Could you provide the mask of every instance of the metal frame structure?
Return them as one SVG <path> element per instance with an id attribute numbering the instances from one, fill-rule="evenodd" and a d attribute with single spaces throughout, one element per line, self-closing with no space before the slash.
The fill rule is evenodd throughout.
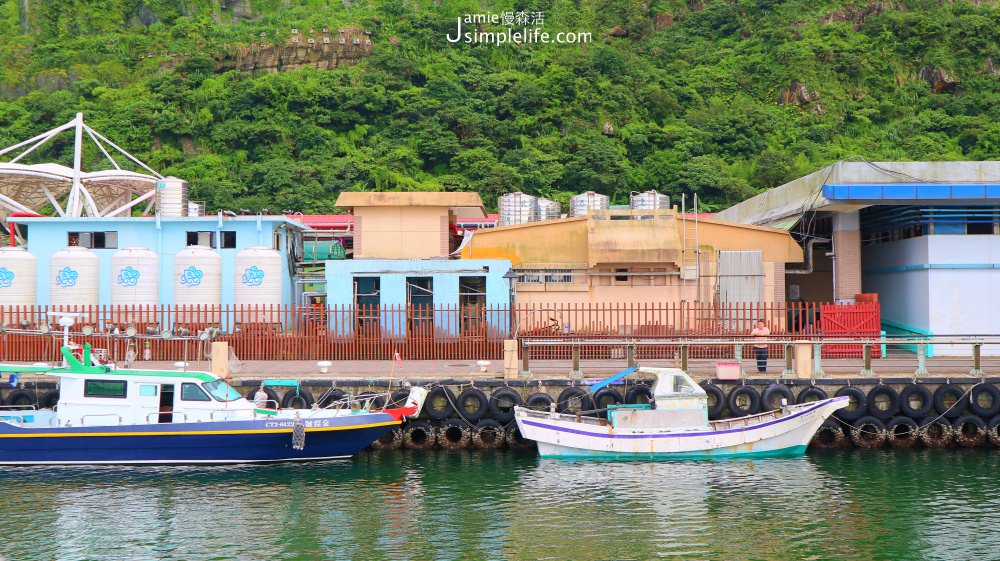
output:
<path id="1" fill-rule="evenodd" d="M 107 217 L 124 215 L 145 202 L 144 214 L 149 213 L 156 201 L 156 184 L 163 176 L 83 122 L 83 113 L 78 113 L 73 120 L 32 138 L 0 150 L 0 157 L 24 148 L 7 162 L 0 162 L 0 215 L 4 218 L 12 213 L 36 213 L 49 204 L 60 217 Z M 25 164 L 18 162 L 67 130 L 74 130 L 74 151 L 72 168 L 55 163 Z M 115 169 L 83 171 L 82 164 L 84 132 Z M 112 155 L 115 151 L 149 173 L 141 173 L 123 169 Z"/>

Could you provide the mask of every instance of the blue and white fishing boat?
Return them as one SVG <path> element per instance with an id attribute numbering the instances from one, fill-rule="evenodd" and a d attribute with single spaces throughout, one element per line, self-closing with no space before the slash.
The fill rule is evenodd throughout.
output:
<path id="1" fill-rule="evenodd" d="M 344 401 L 329 407 L 298 410 L 269 408 L 267 403 L 248 402 L 221 377 L 208 372 L 119 369 L 92 359 L 90 346 L 84 346 L 79 357 L 66 345 L 61 350 L 66 363 L 61 367 L 13 365 L 0 365 L 0 373 L 43 373 L 60 379 L 59 403 L 52 409 L 0 410 L 0 465 L 189 464 L 223 464 L 318 460 L 350 457 L 401 423 L 402 418 L 419 412 L 427 391 L 414 386 L 404 407 L 377 411 Z"/>
<path id="2" fill-rule="evenodd" d="M 547 458 L 628 459 L 684 459 L 726 457 L 790 456 L 803 454 L 813 435 L 831 414 L 848 405 L 848 397 L 838 397 L 796 405 L 784 405 L 778 410 L 732 419 L 708 421 L 707 393 L 683 371 L 675 368 L 638 368 L 639 372 L 656 376 L 652 404 L 612 406 L 608 408 L 606 419 L 581 415 L 532 410 L 524 407 L 515 407 L 515 418 L 522 437 L 536 441 L 540 456 Z M 591 387 L 592 392 L 635 371 L 629 369 Z"/>

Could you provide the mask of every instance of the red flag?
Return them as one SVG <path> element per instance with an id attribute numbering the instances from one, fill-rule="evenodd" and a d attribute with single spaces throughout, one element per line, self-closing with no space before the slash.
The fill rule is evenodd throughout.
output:
<path id="1" fill-rule="evenodd" d="M 397 351 L 394 352 L 394 356 L 396 363 L 397 367 L 402 368 L 403 364 L 400 353 Z"/>

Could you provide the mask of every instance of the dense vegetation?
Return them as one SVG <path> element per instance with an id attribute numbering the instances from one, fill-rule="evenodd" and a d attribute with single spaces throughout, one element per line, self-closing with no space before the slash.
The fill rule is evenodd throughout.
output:
<path id="1" fill-rule="evenodd" d="M 1000 79 L 992 64 L 1000 65 L 1000 8 L 989 2 L 918 0 L 849 3 L 827 0 L 513 0 L 486 5 L 474 0 L 29 0 L 0 0 L 0 147 L 25 139 L 84 112 L 89 124 L 163 173 L 189 179 L 193 198 L 207 200 L 210 208 L 332 211 L 337 191 L 379 189 L 476 190 L 491 207 L 500 193 L 516 190 L 558 198 L 591 189 L 625 201 L 630 191 L 654 189 L 674 195 L 695 193 L 716 209 L 853 154 L 873 160 L 1000 159 Z M 280 72 L 227 70 L 227 62 L 251 42 L 287 45 L 293 29 L 346 27 L 371 30 L 372 50 L 361 62 L 328 70 L 309 68 Z M 593 32 L 593 42 L 583 45 L 452 45 L 444 36 L 454 32 L 456 16 L 486 12 L 543 12 L 545 31 Z M 34 160 L 69 159 L 70 134 Z"/>

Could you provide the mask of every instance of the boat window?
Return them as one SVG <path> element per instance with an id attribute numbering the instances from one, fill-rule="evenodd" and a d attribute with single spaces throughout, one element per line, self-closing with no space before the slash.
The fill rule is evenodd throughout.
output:
<path id="1" fill-rule="evenodd" d="M 181 400 L 186 401 L 211 401 L 211 398 L 197 385 L 193 383 L 183 383 L 181 386 Z"/>
<path id="2" fill-rule="evenodd" d="M 208 391 L 210 395 L 218 401 L 233 401 L 241 398 L 243 396 L 222 379 L 218 379 L 214 381 L 201 384 Z"/>
<path id="3" fill-rule="evenodd" d="M 147 397 L 156 397 L 158 388 L 156 385 L 143 384 L 139 386 L 140 396 Z"/>
<path id="4" fill-rule="evenodd" d="M 127 385 L 125 381 L 105 380 L 85 380 L 84 389 L 84 397 L 125 398 L 127 395 Z"/>
<path id="5" fill-rule="evenodd" d="M 696 393 L 695 388 L 691 384 L 688 378 L 681 376 L 675 376 L 675 384 L 674 388 L 676 393 Z"/>

